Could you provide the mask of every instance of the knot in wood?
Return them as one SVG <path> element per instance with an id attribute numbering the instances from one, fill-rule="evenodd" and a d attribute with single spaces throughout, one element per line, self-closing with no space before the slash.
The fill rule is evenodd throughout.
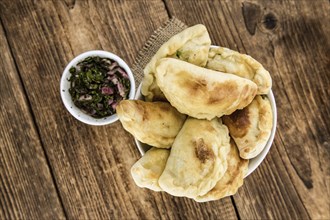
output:
<path id="1" fill-rule="evenodd" d="M 269 30 L 273 30 L 277 27 L 277 23 L 278 21 L 276 17 L 273 13 L 269 12 L 271 13 L 267 13 L 264 17 L 263 20 L 263 24 L 265 28 Z"/>
<path id="2" fill-rule="evenodd" d="M 251 35 L 254 35 L 256 31 L 257 24 L 260 20 L 262 11 L 261 12 L 261 7 L 257 4 L 252 3 L 248 2 L 243 2 L 242 7 L 242 11 L 245 25 L 248 31 Z"/>

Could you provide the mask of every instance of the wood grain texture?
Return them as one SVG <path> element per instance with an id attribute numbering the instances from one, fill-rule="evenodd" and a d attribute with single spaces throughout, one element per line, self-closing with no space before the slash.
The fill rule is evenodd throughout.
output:
<path id="1" fill-rule="evenodd" d="M 138 188 L 134 183 L 130 175 L 130 169 L 140 156 L 132 137 L 124 130 L 119 122 L 108 126 L 98 127 L 89 126 L 75 120 L 65 109 L 60 99 L 59 82 L 63 70 L 68 62 L 75 56 L 84 51 L 94 49 L 102 49 L 114 52 L 120 56 L 131 66 L 136 55 L 153 31 L 169 18 L 163 2 L 159 0 L 145 1 L 30 1 L 22 0 L 13 4 L 9 1 L 3 1 L 1 5 L 1 16 L 15 60 L 25 88 L 27 92 L 45 150 L 50 162 L 50 166 L 55 178 L 67 217 L 73 219 L 128 219 L 132 218 L 149 219 L 186 219 L 199 218 L 238 219 L 230 198 L 215 202 L 202 204 L 197 203 L 189 199 L 172 197 L 164 193 L 158 193 Z"/>
<path id="2" fill-rule="evenodd" d="M 202 23 L 206 25 L 210 33 L 213 44 L 224 46 L 251 55 L 262 63 L 271 73 L 273 80 L 273 90 L 277 102 L 278 112 L 278 122 L 277 131 L 274 143 L 267 158 L 255 172 L 247 178 L 244 185 L 234 197 L 239 214 L 242 219 L 268 218 L 279 219 L 330 219 L 330 131 L 329 115 L 330 107 L 330 69 L 329 54 L 330 50 L 329 41 L 330 32 L 329 25 L 329 2 L 324 0 L 312 1 L 307 0 L 295 1 L 286 0 L 278 1 L 186 1 L 177 1 L 165 0 L 171 16 L 175 16 L 189 25 Z"/>
<path id="3" fill-rule="evenodd" d="M 67 217 L 74 219 L 134 218 L 149 219 L 220 219 L 237 219 L 230 197 L 214 202 L 200 204 L 188 199 L 172 197 L 164 193 L 156 193 L 136 187 L 129 173 L 130 167 L 140 156 L 130 135 L 124 131 L 120 123 L 102 127 L 87 126 L 74 119 L 64 108 L 59 95 L 59 81 L 64 67 L 73 57 L 86 50 L 101 49 L 112 51 L 122 57 L 131 65 L 138 51 L 153 31 L 169 18 L 166 11 L 190 25 L 203 22 L 209 30 L 213 43 L 249 54 L 261 62 L 271 72 L 274 84 L 273 88 L 278 108 L 278 128 L 274 143 L 268 156 L 259 168 L 247 178 L 244 185 L 233 198 L 240 218 L 245 219 L 330 219 L 330 191 L 330 137 L 329 130 L 330 96 L 329 27 L 329 1 L 323 0 L 312 1 L 307 0 L 295 1 L 288 0 L 274 1 L 259 0 L 215 1 L 165 1 L 166 7 L 161 0 L 143 1 L 114 1 L 88 0 L 19 1 L 5 0 L 0 2 L 0 17 L 28 99 L 26 99 L 2 30 L 0 32 L 1 63 L 0 88 L 1 99 L 0 126 L 1 155 L 0 166 L 0 218 L 63 218 L 64 214 L 53 184 L 41 146 L 42 141 Z M 34 126 L 27 100 L 31 106 L 38 132 Z M 14 83 L 4 85 L 8 80 Z M 13 124 L 11 118 L 17 118 Z"/>
<path id="4" fill-rule="evenodd" d="M 57 193 L 55 187 L 36 128 L 33 121 L 27 100 L 8 45 L 2 25 L 0 24 L 0 92 L 1 96 L 0 101 L 0 198 L 0 219 L 63 219 L 65 216 Z"/>

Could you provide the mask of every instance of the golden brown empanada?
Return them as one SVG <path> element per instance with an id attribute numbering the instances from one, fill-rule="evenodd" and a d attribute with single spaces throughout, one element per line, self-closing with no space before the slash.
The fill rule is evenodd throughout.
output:
<path id="1" fill-rule="evenodd" d="M 221 179 L 217 183 L 214 188 L 204 195 L 203 196 L 199 196 L 193 199 L 199 202 L 205 202 L 209 201 L 216 200 L 232 195 L 236 193 L 239 187 L 243 186 L 243 180 L 248 170 L 248 165 L 249 161 L 244 159 L 240 158 L 238 150 L 236 145 L 231 138 L 230 145 L 230 150 L 227 156 L 227 169 L 225 173 Z"/>
<path id="2" fill-rule="evenodd" d="M 240 53 L 223 47 L 219 47 L 215 48 L 211 48 L 209 52 L 209 56 L 206 68 L 212 69 L 217 71 L 221 71 L 221 72 L 234 74 L 251 80 L 258 85 L 258 94 L 267 94 L 270 90 L 272 85 L 272 81 L 269 72 L 257 61 L 250 56 L 245 54 Z"/>
<path id="3" fill-rule="evenodd" d="M 210 190 L 212 189 L 225 172 L 227 168 L 226 158 L 230 148 L 229 140 L 230 140 L 227 127 L 221 123 L 216 118 L 210 121 L 191 118 L 188 118 L 177 136 L 172 146 L 170 155 L 165 168 L 159 179 L 159 184 L 162 189 L 168 193 L 175 196 L 185 196 L 191 198 L 206 194 Z"/>
<path id="4" fill-rule="evenodd" d="M 215 117 L 219 117 L 230 114 L 236 110 L 241 109 L 248 105 L 253 99 L 257 91 L 257 85 L 250 80 L 231 74 L 227 74 L 204 68 L 179 60 L 171 58 L 164 58 L 159 60 L 156 69 L 156 80 L 158 85 L 170 103 L 180 112 L 199 119 L 206 119 L 210 120 Z"/>
<path id="5" fill-rule="evenodd" d="M 232 137 L 237 145 L 240 152 L 240 156 L 245 159 L 250 159 L 257 156 L 264 148 L 270 136 L 273 123 L 273 116 L 270 102 L 266 96 L 257 95 L 250 105 L 243 109 L 235 111 L 234 113 L 228 116 L 223 116 L 223 123 L 227 125 L 229 129 L 231 137 Z"/>
<path id="6" fill-rule="evenodd" d="M 131 174 L 135 182 L 139 187 L 143 187 L 148 188 L 155 191 L 162 191 L 158 183 L 158 180 L 164 169 L 170 152 L 168 149 L 152 148 L 149 151 L 132 166 L 131 170 Z"/>
<path id="7" fill-rule="evenodd" d="M 165 148 L 170 148 L 175 138 L 182 126 L 186 117 L 186 116 L 180 113 L 173 107 L 169 103 L 161 102 L 146 102 L 139 100 L 122 100 L 116 108 L 117 114 L 124 128 L 140 141 L 154 147 Z"/>
<path id="8" fill-rule="evenodd" d="M 166 57 L 174 57 L 178 59 L 184 60 L 199 66 L 205 66 L 208 58 L 208 53 L 211 43 L 209 35 L 207 30 L 204 25 L 199 24 L 194 26 L 193 26 L 186 29 L 170 38 L 167 42 L 162 45 L 157 52 L 146 66 L 144 70 L 144 76 L 141 89 L 141 93 L 145 96 L 146 100 L 149 101 L 166 100 L 156 83 L 154 75 L 156 62 L 160 59 Z"/>

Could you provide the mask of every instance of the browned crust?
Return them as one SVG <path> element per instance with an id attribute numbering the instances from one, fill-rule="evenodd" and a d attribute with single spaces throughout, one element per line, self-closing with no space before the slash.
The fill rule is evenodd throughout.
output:
<path id="1" fill-rule="evenodd" d="M 215 158 L 214 152 L 210 149 L 209 148 L 204 142 L 203 138 L 199 138 L 197 141 L 193 141 L 193 145 L 195 146 L 195 153 L 197 158 L 203 163 L 204 163 L 208 160 L 214 160 Z"/>
<path id="2" fill-rule="evenodd" d="M 223 116 L 223 123 L 228 127 L 230 131 L 232 136 L 240 138 L 246 135 L 247 134 L 250 123 L 251 123 L 249 117 L 249 112 L 248 108 L 245 108 L 241 110 L 236 110 L 235 112 L 228 116 Z"/>

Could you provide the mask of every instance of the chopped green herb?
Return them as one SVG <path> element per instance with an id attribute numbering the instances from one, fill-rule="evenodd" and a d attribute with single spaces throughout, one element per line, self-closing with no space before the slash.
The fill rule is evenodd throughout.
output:
<path id="1" fill-rule="evenodd" d="M 128 98 L 130 87 L 130 82 L 127 74 L 124 69 L 119 66 L 117 62 L 110 59 L 96 56 L 92 57 L 89 57 L 78 63 L 76 67 L 71 67 L 69 71 L 71 75 L 69 79 L 70 85 L 69 94 L 70 92 L 74 104 L 84 112 L 96 118 L 102 118 L 116 113 L 116 107 L 119 101 Z"/>
<path id="2" fill-rule="evenodd" d="M 182 54 L 183 53 L 179 50 L 177 50 L 176 53 L 177 58 L 181 58 L 180 57 Z"/>

